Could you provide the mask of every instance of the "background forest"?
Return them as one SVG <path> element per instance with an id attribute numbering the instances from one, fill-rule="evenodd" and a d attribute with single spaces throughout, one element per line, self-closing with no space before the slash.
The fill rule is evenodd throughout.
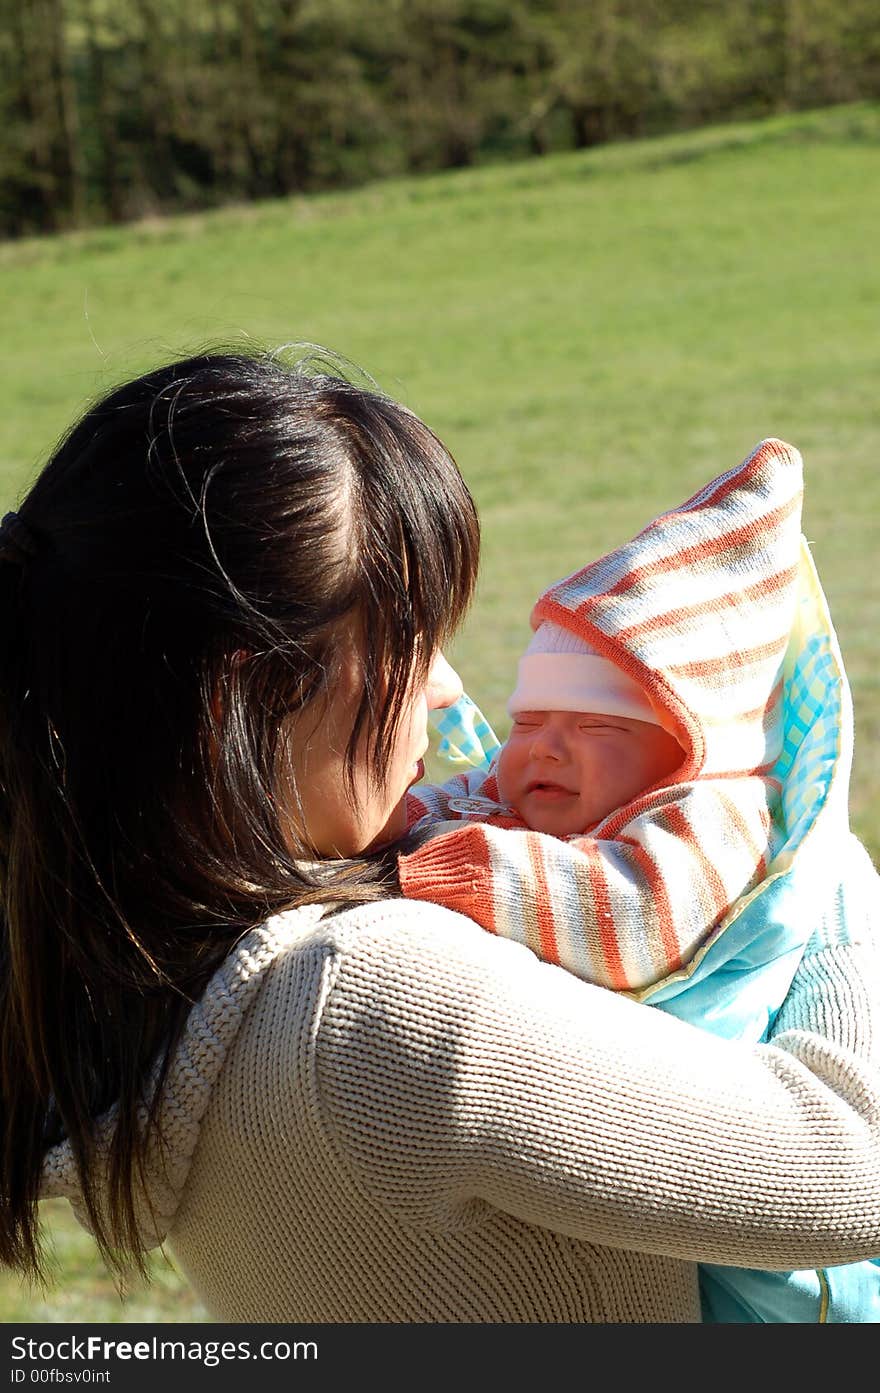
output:
<path id="1" fill-rule="evenodd" d="M 0 0 L 0 236 L 9 237 L 361 183 L 369 179 L 539 155 L 714 123 L 880 96 L 880 7 L 875 0 L 533 0 L 122 0 Z"/>

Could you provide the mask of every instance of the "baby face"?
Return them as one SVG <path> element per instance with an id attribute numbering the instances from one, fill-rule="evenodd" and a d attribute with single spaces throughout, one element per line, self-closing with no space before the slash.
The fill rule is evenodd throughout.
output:
<path id="1" fill-rule="evenodd" d="M 501 800 L 513 806 L 531 829 L 561 837 L 582 833 L 645 789 L 671 775 L 683 760 L 683 752 L 676 739 L 656 724 L 604 714 L 562 711 L 530 711 L 517 713 L 510 735 L 500 754 L 496 772 Z"/>

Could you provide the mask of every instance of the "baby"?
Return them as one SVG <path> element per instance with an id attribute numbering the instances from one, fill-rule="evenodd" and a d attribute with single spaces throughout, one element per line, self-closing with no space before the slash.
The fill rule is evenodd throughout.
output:
<path id="1" fill-rule="evenodd" d="M 587 833 L 612 812 L 652 786 L 666 784 L 684 759 L 684 751 L 640 687 L 587 643 L 548 620 L 542 623 L 520 662 L 517 686 L 507 705 L 514 725 L 497 761 L 496 777 L 500 798 L 515 810 L 530 829 L 561 837 Z"/>
<path id="2" fill-rule="evenodd" d="M 687 967 L 741 897 L 758 885 L 783 841 L 777 761 L 783 749 L 782 672 L 797 601 L 802 486 L 800 456 L 781 442 L 768 441 L 740 467 L 714 481 L 680 508 L 657 518 L 630 543 L 551 587 L 533 607 L 533 638 L 522 660 L 508 710 L 515 720 L 510 737 L 489 769 L 461 775 L 441 787 L 416 788 L 410 796 L 410 821 L 431 838 L 399 861 L 403 893 L 459 909 L 491 931 L 516 939 L 590 982 L 639 993 Z"/>
<path id="3" fill-rule="evenodd" d="M 656 519 L 625 546 L 551 587 L 532 610 L 533 633 L 508 708 L 514 723 L 509 739 L 487 766 L 435 787 L 419 787 L 410 794 L 410 823 L 425 839 L 398 861 L 405 895 L 439 901 L 593 983 L 625 991 L 726 1037 L 761 1039 L 771 1025 L 806 947 L 816 916 L 786 907 L 785 871 L 846 773 L 845 684 L 823 599 L 800 535 L 802 472 L 798 451 L 772 439 L 677 509 Z M 880 1314 L 880 1266 L 870 1262 L 822 1273 L 767 1274 L 706 1267 L 700 1272 L 706 1318 L 742 1321 L 876 1320 Z"/>

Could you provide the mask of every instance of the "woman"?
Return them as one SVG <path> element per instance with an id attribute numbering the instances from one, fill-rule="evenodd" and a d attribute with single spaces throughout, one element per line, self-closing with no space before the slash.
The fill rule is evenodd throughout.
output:
<path id="1" fill-rule="evenodd" d="M 394 841 L 403 830 L 403 796 L 420 774 L 428 710 L 452 702 L 460 689 L 440 650 L 468 607 L 476 575 L 479 530 L 471 498 L 444 447 L 420 421 L 395 403 L 334 377 L 302 375 L 269 358 L 216 355 L 175 364 L 121 388 L 89 412 L 61 446 L 0 539 L 2 845 L 4 984 L 0 1038 L 4 1119 L 0 1256 L 32 1272 L 40 1267 L 34 1208 L 40 1194 L 67 1194 L 112 1263 L 135 1259 L 166 1237 L 212 1316 L 255 1321 L 676 1321 L 698 1319 L 697 1260 L 786 1268 L 852 1261 L 880 1251 L 880 1089 L 868 1031 L 878 972 L 869 942 L 835 950 L 785 1004 L 776 1048 L 735 1046 L 570 977 L 447 910 L 398 898 Z M 834 1041 L 837 1017 L 860 1026 Z"/>

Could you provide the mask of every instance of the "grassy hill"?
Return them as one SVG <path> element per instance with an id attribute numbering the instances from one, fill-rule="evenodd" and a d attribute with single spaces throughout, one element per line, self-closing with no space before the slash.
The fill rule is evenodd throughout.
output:
<path id="1" fill-rule="evenodd" d="M 624 539 L 657 512 L 685 498 L 709 477 L 736 463 L 765 435 L 783 436 L 803 451 L 807 473 L 806 529 L 831 604 L 854 691 L 857 725 L 852 822 L 876 855 L 880 854 L 880 684 L 876 660 L 880 597 L 874 556 L 880 507 L 880 417 L 876 405 L 880 349 L 880 263 L 875 252 L 880 210 L 880 108 L 859 105 L 517 165 L 380 185 L 352 194 L 276 202 L 204 216 L 0 247 L 0 300 L 7 314 L 0 427 L 0 502 L 12 506 L 55 440 L 90 396 L 162 359 L 214 343 L 313 341 L 341 351 L 424 417 L 450 445 L 477 498 L 484 524 L 484 563 L 478 603 L 453 653 L 468 686 L 504 733 L 504 703 L 532 601 L 544 584 Z M 64 1319 L 111 1318 L 115 1297 L 92 1296 L 98 1273 L 62 1280 Z M 125 1310 L 126 1319 L 166 1318 L 137 1298 Z M 0 1315 L 16 1297 L 0 1282 Z"/>

